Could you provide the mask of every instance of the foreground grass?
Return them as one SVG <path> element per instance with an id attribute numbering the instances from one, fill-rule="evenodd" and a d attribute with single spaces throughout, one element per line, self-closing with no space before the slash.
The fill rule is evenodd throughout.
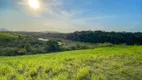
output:
<path id="1" fill-rule="evenodd" d="M 0 80 L 141 80 L 142 78 L 142 46 L 131 46 L 123 47 L 117 46 L 115 47 L 98 48 L 94 49 L 86 50 L 73 51 L 57 53 L 52 54 L 38 55 L 23 56 L 15 57 L 0 57 Z"/>

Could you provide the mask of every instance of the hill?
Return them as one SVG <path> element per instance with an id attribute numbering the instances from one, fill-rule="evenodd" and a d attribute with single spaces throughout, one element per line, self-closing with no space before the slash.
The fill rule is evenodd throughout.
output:
<path id="1" fill-rule="evenodd" d="M 7 33 L 0 33 L 0 40 L 3 39 L 1 40 L 6 39 L 11 39 L 18 38 L 18 35 L 11 34 Z"/>
<path id="2" fill-rule="evenodd" d="M 51 54 L 35 55 L 26 56 L 8 57 L 0 57 L 0 80 L 141 80 L 142 78 L 142 46 L 118 46 L 114 47 L 111 47 L 99 48 L 87 50 L 82 50 L 63 52 Z"/>

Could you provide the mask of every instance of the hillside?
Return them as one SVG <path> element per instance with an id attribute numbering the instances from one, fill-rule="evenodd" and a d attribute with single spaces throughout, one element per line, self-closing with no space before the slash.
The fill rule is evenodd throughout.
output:
<path id="1" fill-rule="evenodd" d="M 11 39 L 18 38 L 18 35 L 11 34 L 7 33 L 0 33 L 0 40 L 3 39 L 1 40 L 6 39 Z"/>
<path id="2" fill-rule="evenodd" d="M 111 47 L 99 48 L 87 50 L 82 50 L 63 52 L 51 54 L 35 55 L 26 56 L 8 57 L 0 57 L 0 80 L 141 80 L 142 78 L 142 46 L 118 46 L 114 47 Z"/>

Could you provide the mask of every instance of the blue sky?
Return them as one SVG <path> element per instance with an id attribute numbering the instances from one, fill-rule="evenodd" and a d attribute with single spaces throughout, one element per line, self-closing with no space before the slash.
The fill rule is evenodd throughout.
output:
<path id="1" fill-rule="evenodd" d="M 19 31 L 51 31 L 66 32 L 70 32 L 78 30 L 95 30 L 114 31 L 121 31 L 142 32 L 142 0 L 39 0 L 40 5 L 39 9 L 33 10 L 28 4 L 28 0 L 0 0 L 0 28 L 5 28 L 10 30 Z"/>

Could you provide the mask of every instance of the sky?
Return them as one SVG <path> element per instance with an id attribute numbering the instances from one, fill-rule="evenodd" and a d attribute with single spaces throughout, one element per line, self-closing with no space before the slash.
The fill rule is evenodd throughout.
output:
<path id="1" fill-rule="evenodd" d="M 9 30 L 16 31 L 50 31 L 65 32 L 69 32 L 85 30 L 93 30 L 114 31 L 118 31 L 137 32 L 142 32 L 142 0 L 37 0 L 39 3 L 39 7 L 36 9 L 30 6 L 29 4 L 29 0 L 0 0 L 0 28 L 5 28 Z"/>

